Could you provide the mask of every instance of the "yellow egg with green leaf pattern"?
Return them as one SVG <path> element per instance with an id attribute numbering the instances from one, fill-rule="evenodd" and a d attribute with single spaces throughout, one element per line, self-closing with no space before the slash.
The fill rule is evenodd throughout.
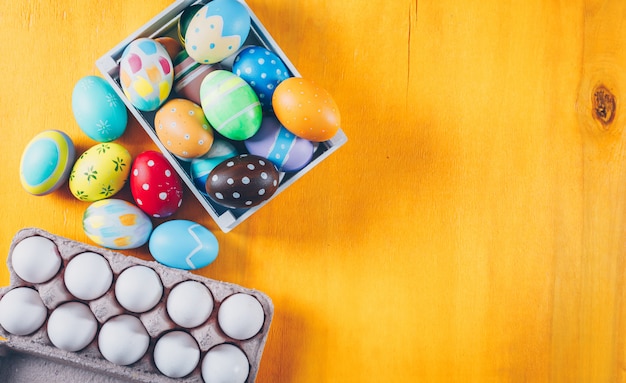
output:
<path id="1" fill-rule="evenodd" d="M 70 190 L 75 197 L 82 201 L 92 202 L 111 197 L 121 190 L 125 184 L 128 178 L 132 160 L 131 156 L 127 149 L 116 143 L 111 142 L 94 145 L 86 151 L 77 159 L 69 176 L 69 186 Z"/>

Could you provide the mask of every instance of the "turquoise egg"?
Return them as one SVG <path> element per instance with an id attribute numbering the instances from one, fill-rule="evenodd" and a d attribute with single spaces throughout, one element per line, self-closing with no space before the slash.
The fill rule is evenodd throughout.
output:
<path id="1" fill-rule="evenodd" d="M 163 223 L 155 228 L 152 233 L 149 240 L 149 251 L 156 261 L 169 267 L 187 270 L 195 270 L 206 266 L 213 262 L 217 257 L 219 248 L 217 240 L 213 233 L 203 226 L 192 221 L 184 220 L 171 220 Z"/>
<path id="2" fill-rule="evenodd" d="M 110 142 L 122 136 L 125 131 L 128 119 L 125 105 L 120 98 L 107 81 L 102 78 L 95 76 L 87 76 L 80 79 L 75 86 L 72 95 L 72 110 L 76 121 L 83 132 L 90 138 L 99 142 Z"/>
<path id="3" fill-rule="evenodd" d="M 238 153 L 235 147 L 230 142 L 219 139 L 215 139 L 208 153 L 204 156 L 199 158 L 193 159 L 190 165 L 190 174 L 197 189 L 202 193 L 206 195 L 206 181 L 210 172 L 219 164 L 225 160 L 236 156 Z"/>
<path id="4" fill-rule="evenodd" d="M 136 206 L 124 200 L 111 198 L 94 202 L 85 211 L 83 217 L 83 228 L 86 234 L 92 241 L 101 246 L 112 249 L 133 249 L 144 245 L 149 239 L 153 227 L 150 218 Z"/>
<path id="5" fill-rule="evenodd" d="M 69 174 L 73 166 L 75 157 L 75 147 L 68 135 L 60 131 L 54 130 L 48 130 L 42 132 L 37 135 L 27 144 L 22 155 L 20 165 L 20 181 L 24 189 L 29 193 L 38 196 L 49 194 L 57 189 L 68 180 Z"/>
<path id="6" fill-rule="evenodd" d="M 208 121 L 215 130 L 228 139 L 240 141 L 252 137 L 260 128 L 262 117 L 262 109 L 257 95 L 247 82 L 231 72 L 224 70 L 215 70 L 207 75 L 202 82 L 200 90 L 201 106 Z"/>

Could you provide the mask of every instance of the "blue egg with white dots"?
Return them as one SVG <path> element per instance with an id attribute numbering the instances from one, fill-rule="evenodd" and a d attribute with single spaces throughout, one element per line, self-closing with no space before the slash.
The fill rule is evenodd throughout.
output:
<path id="1" fill-rule="evenodd" d="M 276 54 L 265 48 L 258 46 L 254 46 L 243 49 L 236 57 L 233 64 L 232 71 L 247 82 L 253 89 L 257 95 L 264 111 L 272 111 L 272 98 L 275 88 L 284 80 L 292 76 L 283 62 Z"/>

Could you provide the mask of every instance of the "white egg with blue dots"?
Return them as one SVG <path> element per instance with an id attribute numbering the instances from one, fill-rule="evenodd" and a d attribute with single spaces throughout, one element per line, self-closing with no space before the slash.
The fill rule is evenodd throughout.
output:
<path id="1" fill-rule="evenodd" d="M 267 111 L 272 110 L 272 96 L 276 87 L 284 80 L 292 76 L 281 59 L 274 53 L 265 48 L 258 46 L 251 46 L 240 51 L 234 61 L 232 71 L 247 82 L 253 89 L 257 95 L 263 109 Z"/>

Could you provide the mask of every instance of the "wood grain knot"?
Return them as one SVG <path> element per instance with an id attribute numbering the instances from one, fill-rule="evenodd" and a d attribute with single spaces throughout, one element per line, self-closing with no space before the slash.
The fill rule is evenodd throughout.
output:
<path id="1" fill-rule="evenodd" d="M 616 97 L 603 85 L 598 85 L 593 92 L 593 100 L 592 111 L 593 117 L 605 126 L 609 125 L 614 119 L 616 111 Z"/>

